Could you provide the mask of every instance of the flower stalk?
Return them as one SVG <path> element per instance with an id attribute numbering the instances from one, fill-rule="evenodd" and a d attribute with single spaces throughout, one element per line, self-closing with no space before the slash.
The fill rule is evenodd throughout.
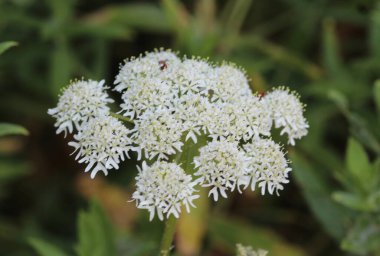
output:
<path id="1" fill-rule="evenodd" d="M 177 219 L 172 214 L 165 222 L 164 230 L 161 244 L 160 251 L 160 256 L 168 256 L 170 255 L 170 251 L 172 248 L 172 244 L 174 237 L 176 229 Z"/>
<path id="2" fill-rule="evenodd" d="M 134 123 L 131 119 L 127 117 L 116 113 L 110 112 L 110 114 L 111 116 L 116 118 L 122 121 L 132 124 Z"/>

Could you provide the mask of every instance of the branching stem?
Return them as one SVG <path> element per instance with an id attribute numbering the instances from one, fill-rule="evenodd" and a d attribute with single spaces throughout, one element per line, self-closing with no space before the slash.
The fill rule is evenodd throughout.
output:
<path id="1" fill-rule="evenodd" d="M 111 116 L 116 118 L 122 121 L 127 122 L 132 124 L 134 123 L 133 120 L 132 120 L 129 118 L 112 112 L 110 114 Z"/>

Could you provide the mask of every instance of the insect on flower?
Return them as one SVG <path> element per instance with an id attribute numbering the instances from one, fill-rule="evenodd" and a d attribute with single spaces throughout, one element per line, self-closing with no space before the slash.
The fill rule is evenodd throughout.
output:
<path id="1" fill-rule="evenodd" d="M 159 62 L 161 72 L 162 71 L 164 70 L 167 69 L 168 65 L 167 64 L 167 60 L 161 60 Z"/>

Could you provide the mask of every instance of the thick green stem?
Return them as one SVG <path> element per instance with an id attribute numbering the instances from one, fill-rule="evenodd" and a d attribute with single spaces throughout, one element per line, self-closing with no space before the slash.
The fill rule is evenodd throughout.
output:
<path id="1" fill-rule="evenodd" d="M 116 118 L 122 121 L 123 121 L 133 124 L 134 122 L 129 118 L 112 112 L 110 114 L 111 116 Z"/>
<path id="2" fill-rule="evenodd" d="M 169 256 L 172 245 L 172 243 L 174 236 L 176 228 L 177 218 L 176 218 L 172 215 L 166 220 L 165 224 L 164 231 L 161 244 L 160 252 L 160 256 Z"/>

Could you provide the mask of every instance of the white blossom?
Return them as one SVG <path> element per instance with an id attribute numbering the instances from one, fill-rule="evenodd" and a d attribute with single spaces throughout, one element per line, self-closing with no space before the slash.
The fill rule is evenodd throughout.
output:
<path id="1" fill-rule="evenodd" d="M 194 58 L 190 59 L 184 59 L 178 67 L 176 77 L 176 83 L 178 87 L 180 95 L 195 94 L 200 94 L 208 97 L 209 90 L 216 87 L 217 77 L 214 67 L 210 65 L 207 61 L 199 58 Z"/>
<path id="2" fill-rule="evenodd" d="M 158 77 L 143 77 L 139 80 L 139 84 L 130 88 L 122 94 L 123 103 L 120 105 L 125 116 L 132 118 L 138 119 L 147 111 L 155 111 L 156 108 L 164 106 L 166 107 L 170 107 L 175 96 L 174 91 L 173 93 L 171 82 L 162 79 Z"/>
<path id="3" fill-rule="evenodd" d="M 101 82 L 90 80 L 86 81 L 80 80 L 72 83 L 65 89 L 59 99 L 57 107 L 48 110 L 48 114 L 56 118 L 55 128 L 57 126 L 57 135 L 63 131 L 64 131 L 66 137 L 67 132 L 72 133 L 75 127 L 79 132 L 85 124 L 92 118 L 104 115 L 109 112 L 109 108 L 106 104 L 113 102 L 105 91 L 108 88 L 104 86 L 104 80 L 100 81 Z"/>
<path id="4" fill-rule="evenodd" d="M 239 180 L 239 185 L 243 185 L 247 188 L 251 183 L 251 190 L 254 191 L 257 183 L 261 190 L 261 194 L 264 195 L 266 190 L 272 195 L 275 190 L 278 196 L 278 190 L 283 190 L 283 184 L 289 183 L 288 174 L 291 170 L 286 159 L 284 154 L 281 149 L 281 146 L 277 144 L 271 139 L 257 139 L 243 146 L 247 154 L 250 158 L 248 175 Z"/>
<path id="5" fill-rule="evenodd" d="M 304 110 L 304 105 L 300 102 L 299 97 L 295 92 L 291 92 L 287 89 L 280 87 L 267 94 L 264 98 L 267 102 L 272 112 L 272 116 L 276 128 L 282 127 L 281 135 L 286 133 L 288 136 L 288 140 L 289 144 L 294 145 L 295 143 L 295 139 L 299 139 L 307 134 L 309 126 L 303 114 Z"/>
<path id="6" fill-rule="evenodd" d="M 218 100 L 223 101 L 235 101 L 240 102 L 244 96 L 250 95 L 251 97 L 252 93 L 245 72 L 241 69 L 239 69 L 236 65 L 232 64 L 223 63 L 222 65 L 215 68 L 215 76 L 217 77 L 216 86 L 213 88 L 209 88 L 213 90 L 212 101 Z"/>
<path id="7" fill-rule="evenodd" d="M 180 64 L 181 60 L 177 56 L 177 55 L 169 50 L 164 50 L 160 49 L 153 52 L 148 52 L 143 56 L 142 56 L 128 60 L 125 63 L 121 68 L 119 73 L 116 77 L 115 83 L 116 87 L 115 88 L 118 92 L 122 92 L 131 88 L 141 85 L 141 79 L 145 77 L 146 78 L 162 78 L 160 79 L 169 78 L 173 78 L 175 72 Z"/>
<path id="8" fill-rule="evenodd" d="M 177 219 L 181 212 L 181 207 L 185 206 L 187 212 L 190 212 L 190 206 L 195 207 L 192 201 L 200 196 L 194 193 L 197 191 L 193 187 L 197 184 L 192 181 L 192 176 L 187 174 L 180 166 L 175 163 L 171 163 L 160 161 L 156 161 L 153 165 L 149 166 L 144 161 L 141 168 L 138 167 L 139 171 L 138 175 L 136 177 L 136 189 L 131 198 L 136 201 L 137 208 L 146 209 L 150 212 L 150 221 L 154 218 L 156 212 L 159 219 L 163 221 L 165 213 L 167 218 L 171 215 L 174 215 Z"/>
<path id="9" fill-rule="evenodd" d="M 234 103 L 228 102 L 210 104 L 206 113 L 205 124 L 210 135 L 213 139 L 224 138 L 232 138 L 237 141 L 242 140 L 246 141 L 250 139 L 254 136 L 256 137 L 260 135 L 266 136 L 270 136 L 270 131 L 272 124 L 271 116 L 265 103 L 265 102 L 254 96 L 247 97 L 242 101 Z"/>
<path id="10" fill-rule="evenodd" d="M 173 107 L 176 110 L 173 114 L 177 120 L 180 120 L 181 124 L 181 128 L 186 135 L 185 141 L 191 138 L 195 144 L 197 142 L 197 136 L 200 136 L 202 132 L 206 132 L 206 124 L 211 121 L 205 118 L 205 114 L 206 115 L 210 106 L 208 99 L 199 94 L 188 94 L 181 97 L 181 98 L 174 102 Z"/>
<path id="11" fill-rule="evenodd" d="M 194 175 L 200 177 L 196 180 L 204 187 L 210 187 L 209 196 L 213 194 L 213 199 L 217 201 L 220 193 L 222 197 L 227 198 L 227 194 L 226 192 L 234 190 L 239 179 L 246 175 L 248 171 L 249 157 L 246 156 L 245 152 L 239 149 L 237 142 L 231 142 L 224 140 L 222 141 L 214 141 L 210 142 L 205 146 L 199 149 L 200 155 L 194 158 L 194 162 L 196 169 Z"/>
<path id="12" fill-rule="evenodd" d="M 106 176 L 109 169 L 119 169 L 119 163 L 125 159 L 125 156 L 129 158 L 128 151 L 132 149 L 135 150 L 129 135 L 132 132 L 126 128 L 122 123 L 115 118 L 108 116 L 100 116 L 95 118 L 90 119 L 83 129 L 74 135 L 74 141 L 68 143 L 69 145 L 75 148 L 76 158 L 80 163 L 86 163 L 87 165 L 85 172 L 91 171 L 91 178 L 94 178 L 98 171 L 102 171 Z"/>
<path id="13" fill-rule="evenodd" d="M 147 159 L 153 159 L 156 155 L 160 161 L 160 159 L 168 159 L 168 155 L 172 155 L 181 150 L 183 143 L 181 140 L 182 132 L 182 126 L 180 121 L 176 119 L 174 115 L 171 114 L 172 110 L 165 108 L 161 108 L 153 112 L 145 112 L 141 118 L 135 122 L 135 128 L 136 132 L 133 136 L 134 140 L 139 147 L 140 151 L 144 151 L 144 154 Z"/>
<path id="14" fill-rule="evenodd" d="M 268 252 L 268 251 L 260 249 L 256 250 L 258 251 L 254 250 L 251 246 L 244 246 L 241 244 L 236 244 L 236 249 L 237 253 L 236 256 L 266 256 Z"/>

